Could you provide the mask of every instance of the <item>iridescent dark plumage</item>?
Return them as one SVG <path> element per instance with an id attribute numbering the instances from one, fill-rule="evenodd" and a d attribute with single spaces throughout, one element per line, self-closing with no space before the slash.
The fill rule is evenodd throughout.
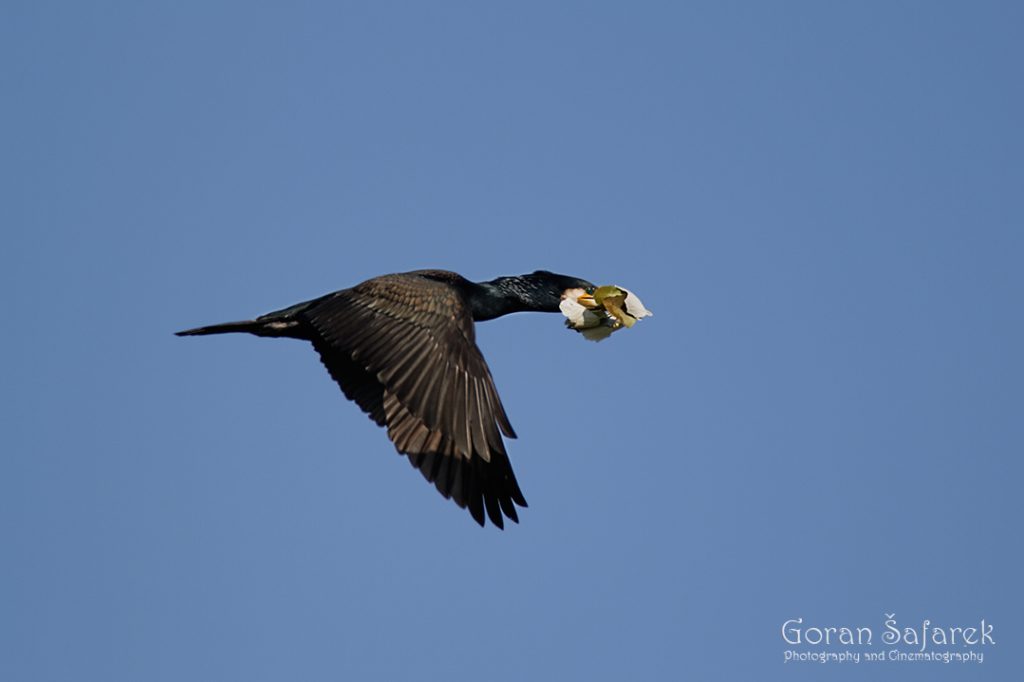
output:
<path id="1" fill-rule="evenodd" d="M 179 336 L 243 332 L 261 336 L 294 338 L 310 341 L 344 394 L 387 431 L 396 448 L 445 496 L 468 510 L 481 526 L 487 517 L 501 529 L 504 517 L 518 521 L 515 505 L 527 506 L 512 470 L 501 436 L 515 437 L 484 358 L 475 343 L 474 321 L 488 320 L 518 311 L 557 312 L 564 291 L 594 286 L 588 281 L 543 271 L 475 283 L 449 271 L 425 270 L 374 278 L 355 286 L 246 321 L 221 324 L 178 332 Z"/>

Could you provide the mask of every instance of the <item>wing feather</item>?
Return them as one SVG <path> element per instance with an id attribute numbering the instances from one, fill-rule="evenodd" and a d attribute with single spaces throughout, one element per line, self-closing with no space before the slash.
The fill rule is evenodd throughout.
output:
<path id="1" fill-rule="evenodd" d="M 477 343 L 469 308 L 450 281 L 441 282 L 419 273 L 383 276 L 315 301 L 297 315 L 310 329 L 313 343 L 327 369 L 349 399 L 354 400 L 378 425 L 386 427 L 393 444 L 441 494 L 467 510 L 483 526 L 486 518 L 501 529 L 505 518 L 518 521 L 515 505 L 527 506 L 513 473 L 501 435 L 516 437 Z"/>

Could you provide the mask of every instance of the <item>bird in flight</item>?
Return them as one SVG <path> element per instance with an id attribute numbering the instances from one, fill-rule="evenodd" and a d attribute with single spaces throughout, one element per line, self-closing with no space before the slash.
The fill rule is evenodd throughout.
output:
<path id="1" fill-rule="evenodd" d="M 516 438 L 483 356 L 476 344 L 474 322 L 489 320 L 518 311 L 558 312 L 561 301 L 569 295 L 585 306 L 593 306 L 594 285 L 586 280 L 544 271 L 474 283 L 455 273 L 438 269 L 379 276 L 360 284 L 245 321 L 224 323 L 176 332 L 179 337 L 241 332 L 259 336 L 293 338 L 311 342 L 326 368 L 348 399 L 352 400 L 378 425 L 385 428 L 396 449 L 444 496 L 470 512 L 475 522 L 485 526 L 485 514 L 497 528 L 504 528 L 504 517 L 519 522 L 515 506 L 528 506 L 514 475 L 502 437 Z"/>

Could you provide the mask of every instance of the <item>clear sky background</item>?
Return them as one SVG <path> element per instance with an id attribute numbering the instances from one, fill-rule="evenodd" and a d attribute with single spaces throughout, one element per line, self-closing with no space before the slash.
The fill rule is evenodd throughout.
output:
<path id="1" fill-rule="evenodd" d="M 1024 10 L 1015 2 L 552 3 L 548 2 L 58 3 L 5 1 L 0 27 L 3 414 L 0 468 L 0 680 L 110 680 L 1007 679 L 1019 677 L 1024 633 L 1021 538 L 1024 244 Z M 509 448 L 529 505 L 518 527 L 481 529 L 422 480 L 368 419 L 344 399 L 305 343 L 237 336 L 181 340 L 174 330 L 261 314 L 380 274 L 427 267 L 449 268 L 476 280 L 544 268 L 637 290 L 656 317 L 597 345 L 564 330 L 559 315 L 516 315 L 480 325 L 477 335 L 519 437 Z M 996 626 L 983 663 L 783 664 L 782 622 L 800 616 L 813 626 L 871 626 L 878 638 L 887 612 L 903 625 Z"/>

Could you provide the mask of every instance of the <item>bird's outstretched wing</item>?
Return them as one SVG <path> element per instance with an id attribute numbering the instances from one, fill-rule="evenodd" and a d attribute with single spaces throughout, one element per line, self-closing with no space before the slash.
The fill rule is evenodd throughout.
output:
<path id="1" fill-rule="evenodd" d="M 513 473 L 499 430 L 509 437 L 515 437 L 483 356 L 476 345 L 473 322 L 464 302 L 451 286 L 416 275 L 385 275 L 316 301 L 296 315 L 310 328 L 313 344 L 330 373 L 348 398 L 357 403 L 378 425 L 386 427 L 394 446 L 445 496 L 470 511 L 474 519 L 483 526 L 485 512 L 495 526 L 503 527 L 503 515 L 518 522 L 515 505 L 527 506 Z"/>

